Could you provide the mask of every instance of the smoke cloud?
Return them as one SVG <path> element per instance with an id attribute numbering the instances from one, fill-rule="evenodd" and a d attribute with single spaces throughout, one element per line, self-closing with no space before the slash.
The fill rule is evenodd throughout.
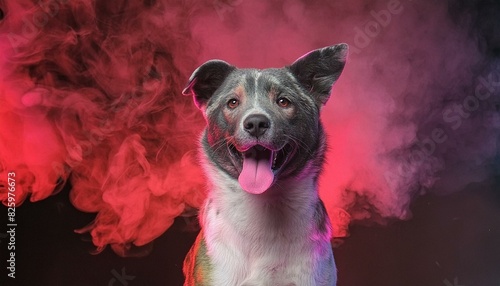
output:
<path id="1" fill-rule="evenodd" d="M 468 184 L 498 174 L 500 162 L 500 46 L 500 5 L 489 1 L 401 1 L 391 0 L 321 1 L 290 0 L 284 1 L 185 1 L 163 0 L 138 1 L 56 0 L 0 2 L 0 186 L 0 199 L 7 202 L 6 173 L 15 170 L 18 181 L 17 199 L 41 200 L 60 190 L 66 182 L 72 183 L 71 200 L 77 209 L 97 214 L 95 221 L 81 231 L 90 231 L 98 251 L 110 244 L 119 255 L 129 255 L 130 245 L 144 246 L 163 233 L 181 213 L 199 207 L 205 196 L 205 182 L 197 160 L 197 138 L 205 123 L 189 98 L 181 96 L 180 91 L 193 69 L 206 60 L 220 58 L 240 67 L 282 67 L 310 50 L 342 42 L 350 44 L 350 56 L 343 74 L 333 89 L 330 100 L 323 110 L 322 119 L 329 137 L 328 159 L 320 183 L 320 192 L 335 226 L 334 233 L 337 237 L 348 236 L 348 223 L 361 220 L 383 223 L 389 219 L 407 219 L 411 217 L 410 204 L 415 197 L 428 192 L 444 195 L 461 190 Z"/>
<path id="2" fill-rule="evenodd" d="M 42 200 L 59 189 L 69 178 L 72 186 L 70 197 L 75 207 L 83 211 L 97 213 L 95 221 L 80 231 L 90 231 L 98 252 L 109 243 L 118 254 L 126 255 L 131 243 L 138 246 L 147 244 L 163 233 L 185 209 L 199 207 L 204 197 L 204 181 L 196 159 L 196 138 L 202 127 L 201 117 L 195 112 L 190 99 L 180 96 L 180 90 L 197 52 L 185 19 L 192 11 L 187 2 L 181 4 L 176 1 L 162 3 L 135 1 L 11 1 L 0 6 L 6 15 L 1 24 L 2 61 L 0 99 L 2 103 L 1 113 L 0 164 L 3 178 L 7 178 L 5 173 L 15 171 L 18 182 L 16 193 L 18 206 L 28 195 L 32 201 Z M 6 203 L 7 193 L 3 187 L 2 198 Z"/>

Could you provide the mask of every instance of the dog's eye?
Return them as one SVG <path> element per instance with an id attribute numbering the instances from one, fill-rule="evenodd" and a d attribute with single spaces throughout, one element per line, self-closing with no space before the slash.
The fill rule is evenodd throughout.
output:
<path id="1" fill-rule="evenodd" d="M 239 103 L 239 100 L 233 98 L 231 99 L 227 102 L 227 106 L 231 109 L 233 109 L 237 107 L 238 107 Z"/>
<path id="2" fill-rule="evenodd" d="M 289 107 L 291 103 L 290 100 L 289 100 L 285 98 L 278 98 L 277 103 L 279 106 L 284 108 Z"/>

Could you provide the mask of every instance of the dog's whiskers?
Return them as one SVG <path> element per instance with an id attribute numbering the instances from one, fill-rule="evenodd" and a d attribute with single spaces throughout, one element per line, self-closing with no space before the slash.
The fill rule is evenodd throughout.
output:
<path id="1" fill-rule="evenodd" d="M 297 138 L 292 135 L 290 135 L 286 134 L 287 138 L 293 142 L 299 147 L 300 147 L 301 151 L 305 151 L 308 155 L 312 156 L 314 155 L 311 151 L 311 150 L 306 142 L 304 142 L 298 138 Z"/>

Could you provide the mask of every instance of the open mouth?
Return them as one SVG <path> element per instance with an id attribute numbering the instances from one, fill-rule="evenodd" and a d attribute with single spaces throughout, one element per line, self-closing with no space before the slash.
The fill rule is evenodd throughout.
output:
<path id="1" fill-rule="evenodd" d="M 249 193 L 258 194 L 265 192 L 270 187 L 274 181 L 275 175 L 285 166 L 292 154 L 294 149 L 290 144 L 286 144 L 284 147 L 278 150 L 273 150 L 260 145 L 255 145 L 243 151 L 239 151 L 234 145 L 229 145 L 229 149 L 231 154 L 234 159 L 233 161 L 237 167 L 242 166 L 238 180 L 242 188 Z"/>

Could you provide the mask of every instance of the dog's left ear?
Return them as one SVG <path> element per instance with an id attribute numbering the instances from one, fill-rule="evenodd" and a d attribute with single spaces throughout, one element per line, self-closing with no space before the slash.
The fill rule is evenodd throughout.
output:
<path id="1" fill-rule="evenodd" d="M 191 76 L 187 85 L 182 92 L 183 95 L 192 95 L 196 106 L 200 109 L 204 109 L 208 101 L 214 93 L 222 84 L 231 71 L 235 70 L 235 67 L 222 60 L 210 60 L 196 69 Z"/>
<path id="2" fill-rule="evenodd" d="M 348 52 L 348 44 L 338 44 L 309 52 L 295 61 L 293 64 L 287 67 L 292 73 L 303 87 L 312 94 L 320 105 L 324 105 L 327 101 L 330 95 L 331 89 L 343 70 L 346 60 Z"/>

